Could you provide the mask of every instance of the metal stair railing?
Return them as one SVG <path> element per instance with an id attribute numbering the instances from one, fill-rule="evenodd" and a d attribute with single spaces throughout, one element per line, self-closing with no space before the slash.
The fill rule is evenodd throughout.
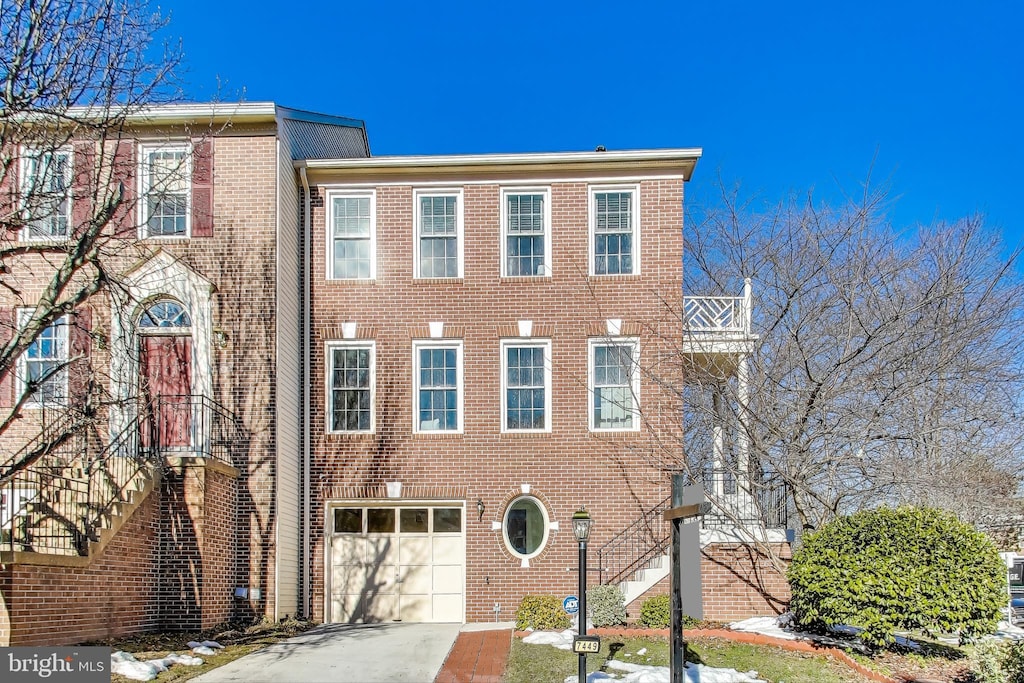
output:
<path id="1" fill-rule="evenodd" d="M 662 515 L 671 505 L 671 495 L 616 535 L 597 551 L 600 584 L 619 583 L 627 579 L 640 569 L 646 568 L 652 559 L 668 552 L 671 528 Z M 706 496 L 713 502 L 712 511 L 701 518 L 701 528 L 708 529 L 732 526 L 738 523 L 770 529 L 785 528 L 787 524 L 787 486 L 780 477 L 766 477 L 751 486 L 753 494 L 744 506 L 736 507 L 731 501 L 733 494 L 722 494 L 722 472 L 717 472 L 698 481 L 706 487 Z M 736 488 L 735 476 L 730 480 Z"/>
<path id="2" fill-rule="evenodd" d="M 646 513 L 612 538 L 598 550 L 597 557 L 601 584 L 611 583 L 616 584 L 626 579 L 639 569 L 645 568 L 652 559 L 666 552 L 670 539 L 670 526 L 664 521 L 663 513 L 670 507 L 671 495 Z"/>
<path id="3" fill-rule="evenodd" d="M 63 555 L 88 555 L 90 542 L 98 540 L 99 531 L 140 486 L 141 482 L 154 476 L 162 466 L 165 455 L 178 451 L 231 464 L 231 444 L 240 434 L 236 417 L 220 404 L 205 396 L 164 397 L 140 406 L 135 417 L 103 447 L 89 443 L 93 430 L 82 429 L 70 438 L 60 438 L 59 427 L 68 428 L 74 421 L 56 422 L 22 449 L 19 454 L 39 451 L 28 465 L 0 470 L 0 550 L 16 550 Z M 167 446 L 174 441 L 165 431 L 169 424 L 166 416 L 188 409 L 188 442 L 178 446 Z M 17 463 L 20 455 L 16 454 L 5 463 Z"/>

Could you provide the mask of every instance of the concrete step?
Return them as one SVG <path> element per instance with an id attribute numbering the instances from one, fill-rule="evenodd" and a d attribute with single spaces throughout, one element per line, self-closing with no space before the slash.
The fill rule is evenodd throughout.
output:
<path id="1" fill-rule="evenodd" d="M 645 568 L 638 569 L 629 580 L 620 583 L 619 587 L 624 596 L 625 605 L 628 605 L 637 599 L 669 574 L 670 568 L 669 556 L 665 554 L 653 558 Z"/>

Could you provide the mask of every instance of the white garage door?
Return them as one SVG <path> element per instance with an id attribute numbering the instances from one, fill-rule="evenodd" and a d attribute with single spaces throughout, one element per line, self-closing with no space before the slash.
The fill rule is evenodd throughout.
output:
<path id="1" fill-rule="evenodd" d="M 465 548 L 463 507 L 451 505 L 417 506 L 358 506 L 342 505 L 332 509 L 330 595 L 331 622 L 360 622 L 369 623 L 393 621 L 463 623 Z"/>

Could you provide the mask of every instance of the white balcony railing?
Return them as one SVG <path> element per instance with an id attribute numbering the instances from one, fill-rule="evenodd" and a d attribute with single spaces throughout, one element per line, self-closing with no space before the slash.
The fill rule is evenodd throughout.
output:
<path id="1" fill-rule="evenodd" d="M 684 318 L 685 332 L 689 334 L 705 334 L 726 333 L 745 336 L 749 336 L 751 332 L 752 303 L 751 282 L 749 278 L 744 281 L 744 291 L 742 296 L 718 296 L 712 297 L 684 296 Z"/>

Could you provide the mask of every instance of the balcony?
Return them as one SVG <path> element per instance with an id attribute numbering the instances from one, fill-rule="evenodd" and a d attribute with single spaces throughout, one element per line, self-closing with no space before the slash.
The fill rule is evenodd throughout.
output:
<path id="1" fill-rule="evenodd" d="M 759 337 L 752 332 L 752 312 L 753 304 L 750 278 L 744 280 L 744 290 L 741 296 L 684 296 L 682 352 L 693 371 L 719 378 L 731 376 L 737 372 L 740 359 L 752 353 Z"/>

